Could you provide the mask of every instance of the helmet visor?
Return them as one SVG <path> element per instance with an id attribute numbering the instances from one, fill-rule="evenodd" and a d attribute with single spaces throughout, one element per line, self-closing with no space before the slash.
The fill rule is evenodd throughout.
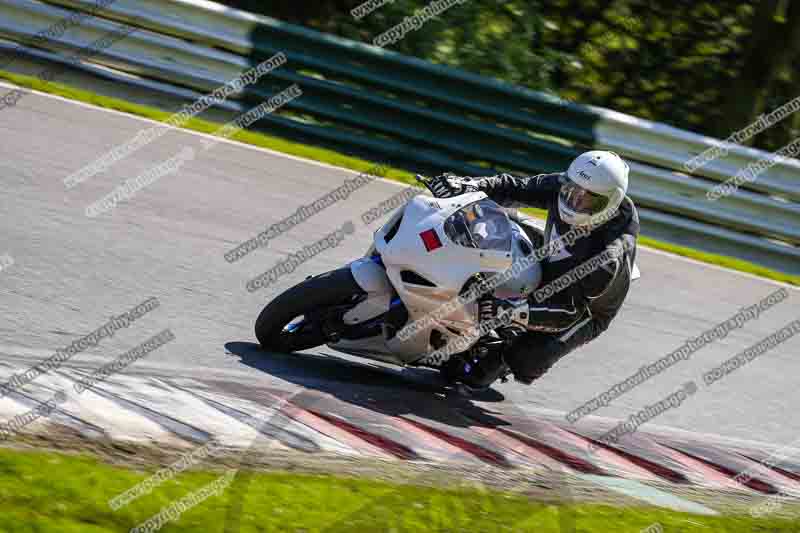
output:
<path id="1" fill-rule="evenodd" d="M 580 214 L 593 215 L 600 213 L 608 206 L 610 199 L 603 195 L 592 192 L 582 187 L 576 183 L 570 182 L 562 186 L 560 192 L 560 197 L 563 203 L 570 209 L 576 213 Z"/>

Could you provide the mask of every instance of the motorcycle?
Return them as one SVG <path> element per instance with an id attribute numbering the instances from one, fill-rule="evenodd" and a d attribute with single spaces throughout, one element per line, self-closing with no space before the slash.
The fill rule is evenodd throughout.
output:
<path id="1" fill-rule="evenodd" d="M 512 277 L 508 275 L 511 265 L 529 256 L 544 244 L 544 222 L 508 212 L 481 192 L 473 192 L 450 198 L 434 198 L 419 194 L 401 207 L 374 233 L 373 242 L 364 256 L 341 268 L 309 278 L 279 295 L 262 310 L 255 324 L 255 335 L 264 350 L 296 352 L 324 345 L 344 353 L 402 366 L 428 367 L 440 370 L 446 381 L 451 381 L 449 361 L 458 353 L 482 358 L 492 350 L 501 350 L 528 326 L 528 296 L 538 287 L 543 273 L 537 261 L 526 261 L 526 268 Z M 504 282 L 490 285 L 495 298 L 504 299 L 504 319 L 488 331 L 481 329 L 477 300 L 463 297 L 480 285 L 505 272 Z M 427 187 L 426 179 L 417 177 Z"/>

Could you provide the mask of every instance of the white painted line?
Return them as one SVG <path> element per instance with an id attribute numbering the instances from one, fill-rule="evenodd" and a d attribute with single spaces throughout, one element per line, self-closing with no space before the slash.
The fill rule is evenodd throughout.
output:
<path id="1" fill-rule="evenodd" d="M 164 123 L 136 115 L 102 107 L 35 90 L 17 86 L 0 79 L 0 86 L 11 88 L 22 88 L 34 94 L 87 108 L 130 118 L 153 125 L 159 125 L 204 138 L 212 138 L 219 142 L 269 154 L 276 157 L 281 157 L 319 167 L 359 176 L 360 172 L 288 154 L 261 147 L 239 142 L 231 139 L 220 138 L 209 134 L 181 128 L 174 128 Z M 642 245 L 641 247 L 655 253 L 669 257 L 673 259 L 731 274 L 742 276 L 748 279 L 756 280 L 770 284 L 800 290 L 793 285 L 764 278 L 747 273 L 699 261 Z M 399 188 L 404 188 L 410 185 L 383 178 L 377 178 L 381 181 Z"/>
<path id="2" fill-rule="evenodd" d="M 710 269 L 738 275 L 750 279 L 765 282 L 776 286 L 780 286 L 800 292 L 800 287 L 787 283 L 758 276 L 748 273 L 713 264 L 707 263 L 701 261 L 647 246 L 643 245 L 638 246 L 655 254 L 665 256 L 676 259 L 696 265 L 705 267 Z"/>
<path id="3" fill-rule="evenodd" d="M 19 88 L 40 96 L 50 98 L 82 107 L 133 119 L 152 125 L 158 125 L 175 131 L 210 139 L 223 143 L 269 154 L 275 156 L 309 164 L 324 168 L 356 175 L 362 174 L 360 172 L 301 157 L 288 154 L 226 138 L 223 138 L 209 134 L 188 129 L 170 126 L 165 123 L 137 115 L 82 102 L 52 94 L 14 85 L 4 80 L 0 80 L 0 86 L 11 88 Z M 379 177 L 381 181 L 400 187 L 406 187 L 409 185 Z"/>
<path id="4" fill-rule="evenodd" d="M 660 507 L 667 508 L 681 512 L 685 512 L 703 515 L 716 516 L 721 513 L 702 505 L 679 497 L 675 495 L 634 480 L 582 474 L 580 478 L 596 483 L 616 492 L 621 493 L 633 498 L 639 499 Z"/>

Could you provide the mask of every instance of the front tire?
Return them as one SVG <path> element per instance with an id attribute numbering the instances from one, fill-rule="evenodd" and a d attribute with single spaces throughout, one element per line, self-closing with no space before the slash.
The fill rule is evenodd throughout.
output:
<path id="1" fill-rule="evenodd" d="M 327 339 L 320 324 L 311 322 L 303 325 L 294 331 L 287 331 L 286 326 L 299 317 L 307 318 L 312 314 L 318 314 L 328 307 L 342 305 L 353 301 L 364 293 L 353 277 L 349 267 L 345 267 L 310 278 L 280 294 L 263 309 L 255 323 L 255 335 L 263 349 L 288 352 L 305 350 L 325 344 Z"/>

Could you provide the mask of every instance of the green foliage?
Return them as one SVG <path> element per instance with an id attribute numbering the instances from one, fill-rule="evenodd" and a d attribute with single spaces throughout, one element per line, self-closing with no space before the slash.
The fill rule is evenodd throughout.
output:
<path id="1" fill-rule="evenodd" d="M 800 94 L 800 39 L 789 34 L 793 21 L 787 0 L 470 0 L 454 6 L 390 48 L 398 52 L 556 94 L 567 100 L 606 107 L 710 135 L 725 137 L 754 120 L 758 114 L 772 110 Z M 427 0 L 395 0 L 358 21 L 349 12 L 363 0 L 323 0 L 295 8 L 296 1 L 223 0 L 232 5 L 367 43 L 431 2 Z M 774 151 L 800 135 L 800 112 L 754 138 L 753 145 Z M 754 78 L 753 68 L 760 67 L 760 54 L 775 59 L 767 64 L 755 87 L 747 86 Z"/>

